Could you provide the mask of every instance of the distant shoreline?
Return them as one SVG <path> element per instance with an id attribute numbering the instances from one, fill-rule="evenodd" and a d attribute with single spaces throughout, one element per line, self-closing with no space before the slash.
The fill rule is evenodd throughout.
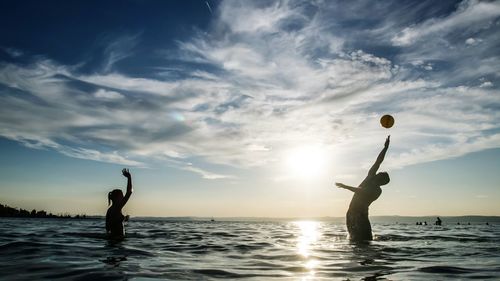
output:
<path id="1" fill-rule="evenodd" d="M 172 217 L 156 217 L 138 216 L 136 217 L 131 217 L 132 220 L 157 221 L 210 221 L 212 218 L 216 221 L 231 221 L 254 222 L 271 222 L 294 221 L 307 221 L 332 222 L 345 223 L 345 217 L 292 217 L 284 218 L 262 217 L 198 217 L 194 216 Z M 371 216 L 370 221 L 374 223 L 395 223 L 414 224 L 421 221 L 423 222 L 427 221 L 428 224 L 433 224 L 436 219 L 437 215 L 435 216 Z M 491 223 L 500 223 L 500 216 L 463 215 L 465 216 L 439 216 L 442 220 L 444 224 L 456 224 L 457 222 L 466 224 L 470 222 L 475 224 L 488 222 Z"/>
<path id="2" fill-rule="evenodd" d="M 78 219 L 85 219 L 93 217 L 85 214 L 69 215 L 71 214 L 55 214 L 49 213 L 44 210 L 38 210 L 34 209 L 30 211 L 20 208 L 14 208 L 6 205 L 0 204 L 0 217 L 17 218 L 46 218 L 53 219 L 51 218 Z"/>
<path id="3" fill-rule="evenodd" d="M 174 216 L 170 217 L 132 216 L 129 218 L 134 220 L 155 221 L 210 221 L 213 219 L 216 221 L 232 221 L 255 222 L 269 222 L 292 221 L 305 221 L 307 220 L 325 222 L 332 222 L 345 223 L 345 216 L 337 217 L 222 217 Z M 448 224 L 487 223 L 500 223 L 500 216 L 471 215 L 453 216 L 430 215 L 424 216 L 403 216 L 395 215 L 391 216 L 370 216 L 371 223 L 397 223 L 414 224 L 417 222 L 426 222 L 432 225 L 438 216 L 442 219 L 444 224 Z M 21 218 L 54 218 L 77 219 L 104 219 L 104 216 L 98 215 L 93 215 L 79 214 L 75 215 L 65 214 L 53 214 L 43 210 L 38 211 L 34 209 L 30 211 L 20 208 L 15 208 L 5 205 L 0 204 L 0 217 Z"/>
<path id="4" fill-rule="evenodd" d="M 309 218 L 267 218 L 245 217 L 215 217 L 213 222 L 270 222 L 268 223 L 279 222 L 310 221 L 336 223 L 345 224 L 345 217 L 331 217 Z M 443 226 L 448 225 L 470 225 L 487 224 L 500 224 L 500 216 L 439 216 L 443 222 Z M 375 224 L 395 224 L 414 225 L 418 222 L 427 222 L 428 226 L 432 226 L 437 216 L 414 217 L 404 216 L 372 216 L 369 220 Z M 130 217 L 129 221 L 174 222 L 212 222 L 212 217 L 139 217 Z M 63 215 L 41 216 L 10 216 L 0 215 L 0 219 L 4 218 L 25 219 L 66 219 L 105 220 L 104 216 L 95 215 L 85 216 L 76 215 L 76 216 Z"/>

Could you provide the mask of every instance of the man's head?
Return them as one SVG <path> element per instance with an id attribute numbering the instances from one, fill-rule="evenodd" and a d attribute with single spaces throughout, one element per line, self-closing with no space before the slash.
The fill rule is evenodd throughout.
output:
<path id="1" fill-rule="evenodd" d="M 377 173 L 374 180 L 376 183 L 376 184 L 380 186 L 388 184 L 390 182 L 390 178 L 387 172 L 379 172 L 381 173 Z"/>

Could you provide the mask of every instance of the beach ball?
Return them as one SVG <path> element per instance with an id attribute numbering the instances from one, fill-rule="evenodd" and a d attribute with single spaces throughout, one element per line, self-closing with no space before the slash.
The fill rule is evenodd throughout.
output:
<path id="1" fill-rule="evenodd" d="M 391 128 L 394 124 L 394 118 L 390 115 L 385 115 L 381 117 L 380 121 L 381 125 L 385 128 Z"/>

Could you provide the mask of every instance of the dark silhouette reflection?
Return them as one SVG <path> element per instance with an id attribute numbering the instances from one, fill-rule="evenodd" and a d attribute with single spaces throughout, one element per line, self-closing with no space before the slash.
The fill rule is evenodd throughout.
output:
<path id="1" fill-rule="evenodd" d="M 127 179 L 127 191 L 124 197 L 122 190 L 116 189 L 108 193 L 108 205 L 111 204 L 107 211 L 106 216 L 106 231 L 109 238 L 115 240 L 120 240 L 124 238 L 125 234 L 123 223 L 125 219 L 121 211 L 122 209 L 129 199 L 132 193 L 132 178 L 130 174 L 128 169 L 123 169 L 122 173 Z"/>
<path id="2" fill-rule="evenodd" d="M 370 204 L 378 198 L 382 191 L 380 186 L 387 184 L 390 180 L 388 173 L 384 172 L 377 173 L 381 163 L 382 163 L 389 146 L 390 140 L 390 136 L 388 136 L 385 142 L 384 147 L 378 156 L 375 163 L 370 169 L 367 176 L 359 186 L 360 187 L 353 187 L 340 183 L 335 184 L 340 188 L 348 189 L 354 193 L 349 208 L 346 215 L 346 222 L 351 241 L 368 241 L 373 239 L 371 225 L 369 219 L 369 215 L 368 211 Z"/>
<path id="3" fill-rule="evenodd" d="M 98 259 L 102 262 L 108 266 L 113 267 L 119 267 L 121 263 L 127 261 L 127 257 L 128 255 L 127 250 L 122 244 L 120 240 L 116 239 L 108 239 L 108 240 L 103 249 L 104 251 L 105 257 L 102 259 Z"/>
<path id="4" fill-rule="evenodd" d="M 352 243 L 352 254 L 351 261 L 354 263 L 351 269 L 354 272 L 358 272 L 364 275 L 360 280 L 387 280 L 383 277 L 393 273 L 392 262 L 390 262 L 387 253 L 395 250 L 382 245 L 378 245 L 366 242 L 368 243 Z M 355 277 L 361 277 L 360 275 Z"/>
<path id="5" fill-rule="evenodd" d="M 115 267 L 119 266 L 122 261 L 126 261 L 127 260 L 125 256 L 121 257 L 115 257 L 111 256 L 113 257 L 106 257 L 106 259 L 104 260 L 102 260 L 102 262 L 111 266 Z"/>

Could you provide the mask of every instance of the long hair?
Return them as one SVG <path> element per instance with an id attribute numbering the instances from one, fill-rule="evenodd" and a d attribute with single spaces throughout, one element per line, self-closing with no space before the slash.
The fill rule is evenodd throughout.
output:
<path id="1" fill-rule="evenodd" d="M 108 193 L 108 206 L 112 204 L 110 203 L 114 200 L 112 199 L 115 198 L 117 193 L 121 193 L 122 192 L 121 189 L 116 189 L 112 190 L 112 191 Z"/>

